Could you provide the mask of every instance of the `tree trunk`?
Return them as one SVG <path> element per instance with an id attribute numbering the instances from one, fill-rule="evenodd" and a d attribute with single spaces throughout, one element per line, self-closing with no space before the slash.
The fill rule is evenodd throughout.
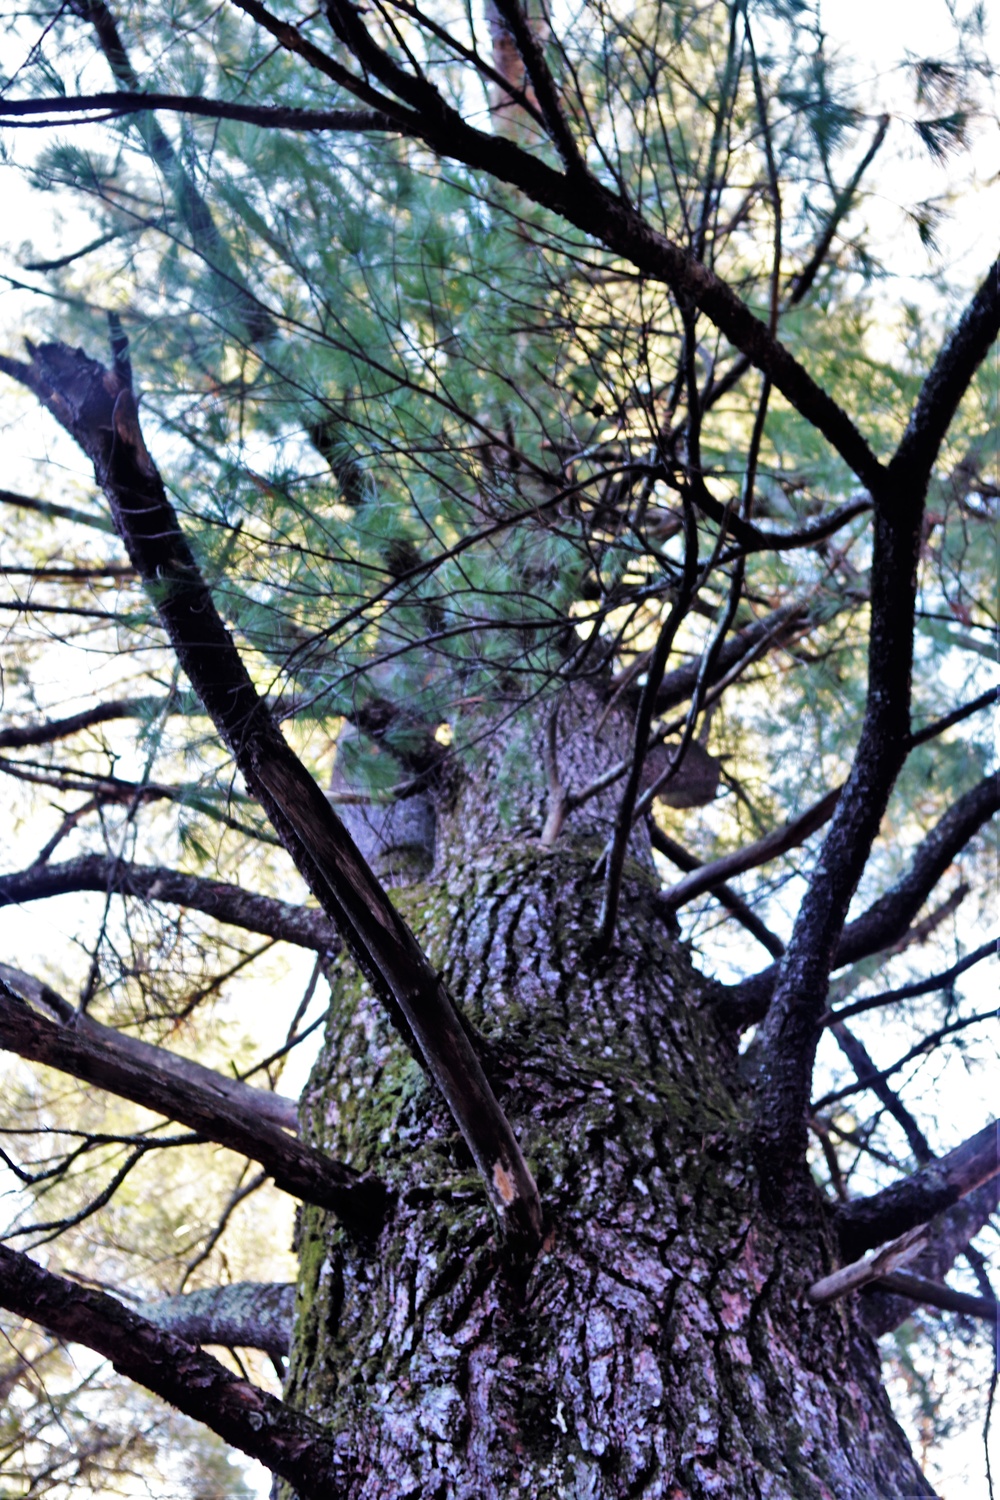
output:
<path id="1" fill-rule="evenodd" d="M 357 1498 L 668 1497 L 672 1500 L 896 1500 L 932 1494 L 894 1420 L 880 1381 L 877 1352 L 849 1300 L 819 1309 L 807 1305 L 806 1287 L 834 1266 L 832 1235 L 820 1197 L 792 1223 L 761 1206 L 748 1138 L 748 1095 L 734 1038 L 719 1031 L 706 1002 L 712 990 L 664 925 L 649 857 L 641 847 L 627 865 L 615 945 L 604 961 L 589 956 L 602 890 L 591 872 L 616 798 L 592 799 L 550 850 L 538 842 L 546 779 L 537 768 L 504 828 L 486 791 L 501 784 L 494 768 L 460 789 L 438 827 L 436 873 L 428 882 L 396 891 L 397 902 L 484 1040 L 484 1060 L 537 1178 L 546 1214 L 545 1246 L 530 1269 L 508 1263 L 471 1162 L 443 1104 L 391 1030 L 360 977 L 344 962 L 336 982 L 325 1046 L 303 1100 L 304 1137 L 360 1169 L 377 1171 L 396 1193 L 378 1245 L 357 1245 L 321 1209 L 305 1207 L 300 1225 L 301 1282 L 287 1395 L 358 1451 Z M 561 769 L 574 763 L 572 742 L 594 715 L 578 702 L 558 744 Z M 622 726 L 605 732 L 604 764 L 622 752 Z"/>

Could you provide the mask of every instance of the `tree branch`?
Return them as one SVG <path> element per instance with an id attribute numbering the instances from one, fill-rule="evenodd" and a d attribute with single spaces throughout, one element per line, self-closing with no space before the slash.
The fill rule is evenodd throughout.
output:
<path id="1" fill-rule="evenodd" d="M 39 121 L 31 120 L 31 125 L 40 128 L 52 126 L 54 117 L 72 116 L 59 122 L 64 125 L 94 123 L 95 111 L 100 121 L 157 110 L 215 119 L 232 120 L 268 128 L 307 132 L 334 131 L 399 131 L 399 125 L 377 110 L 310 110 L 276 105 L 260 106 L 195 96 L 123 90 L 66 97 L 60 96 L 31 100 L 0 100 L 0 118 L 9 124 L 37 115 L 49 117 Z"/>
<path id="2" fill-rule="evenodd" d="M 52 743 L 58 740 L 111 721 L 137 716 L 140 706 L 137 700 L 113 700 L 65 718 L 31 723 L 26 725 L 9 727 L 0 731 L 0 749 L 22 748 Z"/>
<path id="3" fill-rule="evenodd" d="M 126 1048 L 105 1029 L 74 1010 L 61 1025 L 32 1010 L 11 986 L 0 977 L 0 1045 L 22 1057 L 57 1069 L 186 1125 L 198 1133 L 262 1164 L 278 1187 L 298 1198 L 335 1211 L 348 1227 L 368 1235 L 378 1227 L 386 1203 L 383 1185 L 299 1142 L 265 1118 L 256 1105 L 245 1103 L 246 1085 L 233 1092 L 204 1083 L 208 1069 L 187 1072 L 155 1055 L 161 1050 L 137 1042 Z"/>
<path id="4" fill-rule="evenodd" d="M 956 327 L 944 345 L 923 384 L 889 471 L 894 480 L 900 476 L 908 486 L 929 474 L 959 403 L 1000 330 L 1000 262 L 994 262 Z"/>
<path id="5" fill-rule="evenodd" d="M 307 1500 L 334 1500 L 357 1479 L 354 1463 L 318 1423 L 226 1369 L 214 1358 L 135 1313 L 105 1293 L 83 1287 L 44 1270 L 28 1257 L 0 1244 L 0 1306 L 38 1324 L 63 1341 L 81 1344 L 109 1360 L 117 1371 L 139 1383 L 285 1479 Z"/>
<path id="6" fill-rule="evenodd" d="M 71 1004 L 48 985 L 23 971 L 0 963 L 0 1012 L 8 1007 L 11 993 L 61 1026 L 82 1034 L 96 1048 L 103 1051 L 112 1066 L 117 1060 L 126 1061 L 140 1069 L 146 1066 L 161 1075 L 170 1075 L 211 1097 L 215 1095 L 233 1106 L 248 1119 L 258 1116 L 263 1120 L 293 1134 L 298 1132 L 297 1106 L 294 1100 L 250 1085 L 234 1077 L 229 1077 L 195 1061 L 97 1022 Z"/>
<path id="7" fill-rule="evenodd" d="M 940 1283 L 960 1255 L 970 1255 L 972 1241 L 996 1211 L 1000 1197 L 1000 1174 L 997 1174 L 940 1215 L 929 1228 L 929 1242 L 910 1268 L 916 1274 Z M 898 1326 L 914 1310 L 913 1296 L 893 1294 L 890 1287 L 871 1291 L 860 1305 L 866 1326 L 876 1337 Z"/>
<path id="8" fill-rule="evenodd" d="M 196 252 L 214 273 L 222 306 L 232 308 L 253 343 L 269 340 L 276 330 L 269 313 L 248 288 L 227 242 L 220 232 L 204 199 L 191 179 L 172 144 L 149 109 L 136 113 L 137 127 L 151 158 L 162 174 L 172 196 L 179 218 L 187 229 Z M 69 0 L 75 14 L 93 26 L 98 42 L 119 89 L 129 95 L 142 94 L 141 81 L 132 66 L 114 18 L 104 0 Z"/>
<path id="9" fill-rule="evenodd" d="M 244 1282 L 192 1292 L 141 1305 L 140 1314 L 157 1327 L 193 1344 L 261 1349 L 276 1359 L 287 1358 L 291 1342 L 296 1290 L 295 1284 L 253 1283 Z"/>
<path id="10" fill-rule="evenodd" d="M 724 643 L 706 680 L 706 686 L 712 686 L 757 645 L 765 641 L 778 645 L 810 628 L 808 605 L 802 601 L 784 606 L 742 628 Z M 661 714 L 687 700 L 694 691 L 698 676 L 700 660 L 693 661 L 664 675 L 656 697 L 656 712 Z M 614 680 L 610 689 L 616 689 Z"/>
<path id="11" fill-rule="evenodd" d="M 829 964 L 832 971 L 890 946 L 902 938 L 925 900 L 958 853 L 1000 808 L 1000 778 L 992 773 L 957 800 L 919 847 L 904 877 L 855 920 L 844 927 Z M 742 1028 L 759 1022 L 768 1012 L 779 968 L 773 965 L 733 988 L 720 1003 L 720 1013 L 728 1023 Z M 816 1016 L 816 1026 L 823 1024 L 823 1011 Z"/>
<path id="12" fill-rule="evenodd" d="M 976 1134 L 944 1156 L 922 1167 L 907 1178 L 868 1198 L 840 1205 L 835 1212 L 835 1221 L 845 1256 L 852 1259 L 868 1249 L 928 1221 L 1000 1174 L 1000 1126 L 993 1121 Z"/>
<path id="13" fill-rule="evenodd" d="M 936 737 L 954 725 L 971 716 L 982 709 L 1000 701 L 1000 688 L 994 687 L 944 716 L 930 723 L 910 736 L 909 745 L 910 750 Z"/>
<path id="14" fill-rule="evenodd" d="M 661 892 L 660 900 L 677 908 L 721 883 L 771 860 L 800 845 L 828 820 L 833 812 L 842 787 L 836 786 L 799 817 L 758 840 L 715 861 L 702 865 L 683 880 Z"/>
<path id="15" fill-rule="evenodd" d="M 869 445 L 844 410 L 823 390 L 731 288 L 689 252 L 649 226 L 635 210 L 613 194 L 589 171 L 560 173 L 507 138 L 477 130 L 425 78 L 406 71 L 373 40 L 351 0 L 328 0 L 327 13 L 338 37 L 353 54 L 366 76 L 361 79 L 308 43 L 295 28 L 269 12 L 260 0 L 234 0 L 235 4 L 287 49 L 296 52 L 367 104 L 385 111 L 442 157 L 479 169 L 522 190 L 536 204 L 549 208 L 617 254 L 625 256 L 640 271 L 667 285 L 683 303 L 697 308 L 772 381 L 793 407 L 826 438 L 866 487 L 873 492 L 884 472 Z M 394 94 L 401 104 L 371 88 L 369 75 Z"/>
<path id="16" fill-rule="evenodd" d="M 872 1091 L 886 1110 L 897 1122 L 903 1131 L 916 1161 L 921 1164 L 927 1162 L 933 1155 L 926 1137 L 912 1115 L 889 1085 L 886 1078 L 877 1068 L 863 1043 L 840 1021 L 833 1023 L 832 1031 L 842 1051 L 854 1070 L 859 1085 Z"/>
<path id="17" fill-rule="evenodd" d="M 946 1285 L 911 1272 L 899 1271 L 884 1276 L 874 1285 L 906 1298 L 911 1305 L 916 1303 L 983 1319 L 993 1322 L 1000 1317 L 1000 1302 L 961 1292 Z"/>
<path id="18" fill-rule="evenodd" d="M 784 944 L 761 920 L 738 894 L 723 883 L 712 888 L 713 898 L 726 908 L 746 930 L 750 932 L 773 957 L 779 958 L 784 951 Z M 648 819 L 648 824 L 652 846 L 681 869 L 687 871 L 697 871 L 703 867 L 700 861 L 681 845 L 664 833 L 654 821 Z M 664 914 L 674 918 L 674 907 L 663 903 Z"/>
<path id="19" fill-rule="evenodd" d="M 159 901 L 194 910 L 225 924 L 299 946 L 323 955 L 336 955 L 341 949 L 341 939 L 324 912 L 249 892 L 245 888 L 181 873 L 167 867 L 135 865 L 109 856 L 90 854 L 57 865 L 39 864 L 0 877 L 0 907 L 82 891 L 132 896 L 143 901 Z"/>
<path id="20" fill-rule="evenodd" d="M 851 1003 L 825 1013 L 821 1020 L 822 1026 L 830 1026 L 873 1009 L 930 993 L 950 988 L 958 977 L 982 961 L 997 956 L 1000 951 L 1000 937 L 989 941 L 946 970 L 922 980 Z"/>

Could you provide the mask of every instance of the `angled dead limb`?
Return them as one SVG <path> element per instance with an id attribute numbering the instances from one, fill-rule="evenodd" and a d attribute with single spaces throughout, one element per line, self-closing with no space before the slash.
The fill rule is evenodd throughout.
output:
<path id="1" fill-rule="evenodd" d="M 503 1230 L 514 1245 L 533 1253 L 541 1237 L 541 1210 L 537 1189 L 507 1118 L 498 1103 L 470 1041 L 439 978 L 313 778 L 291 750 L 252 681 L 204 581 L 143 438 L 134 395 L 118 369 L 109 370 L 78 349 L 52 344 L 30 349 L 30 364 L 0 358 L 0 368 L 34 393 L 90 458 L 130 557 L 149 590 L 179 662 L 295 864 L 345 938 L 361 968 L 440 1089 L 478 1167 Z"/>
<path id="2" fill-rule="evenodd" d="M 0 1245 L 0 1306 L 43 1327 L 60 1340 L 83 1345 L 109 1360 L 116 1370 L 140 1384 L 285 1479 L 307 1500 L 333 1500 L 353 1486 L 356 1465 L 329 1434 L 310 1418 L 229 1371 L 210 1355 L 123 1306 L 114 1298 L 45 1271 L 29 1257 Z"/>
<path id="3" fill-rule="evenodd" d="M 929 1227 L 928 1245 L 908 1269 L 930 1283 L 940 1284 L 961 1255 L 975 1268 L 978 1258 L 973 1242 L 975 1237 L 996 1213 L 1000 1197 L 1000 1173 L 964 1197 L 934 1220 Z M 861 1305 L 865 1325 L 877 1337 L 897 1326 L 913 1311 L 914 1301 L 924 1300 L 885 1285 L 871 1288 Z M 993 1295 L 986 1277 L 980 1282 L 984 1297 Z"/>
<path id="4" fill-rule="evenodd" d="M 934 1217 L 1000 1174 L 1000 1125 L 993 1121 L 950 1152 L 875 1195 L 839 1206 L 834 1215 L 844 1254 L 853 1256 Z"/>
<path id="5" fill-rule="evenodd" d="M 1000 1314 L 1000 1304 L 994 1300 L 962 1293 L 942 1283 L 900 1268 L 918 1257 L 928 1244 L 929 1226 L 920 1225 L 883 1246 L 874 1254 L 841 1268 L 810 1286 L 806 1298 L 815 1305 L 824 1305 L 863 1288 L 892 1293 L 907 1298 L 911 1304 L 916 1303 L 992 1320 Z"/>
<path id="6" fill-rule="evenodd" d="M 131 1049 L 121 1045 L 121 1037 L 74 1011 L 61 1024 L 30 1008 L 24 999 L 0 977 L 0 1046 L 32 1061 L 39 1062 L 182 1123 L 202 1136 L 258 1161 L 274 1179 L 276 1185 L 297 1198 L 334 1210 L 349 1228 L 368 1235 L 377 1229 L 386 1203 L 383 1185 L 295 1140 L 246 1098 L 259 1092 L 241 1084 L 235 1092 L 205 1081 L 209 1069 L 180 1067 L 181 1058 L 165 1062 L 154 1047 L 132 1041 Z"/>
<path id="7" fill-rule="evenodd" d="M 928 1231 L 926 1224 L 919 1224 L 879 1247 L 877 1251 L 838 1269 L 810 1286 L 807 1293 L 807 1300 L 815 1305 L 822 1305 L 838 1299 L 888 1274 L 915 1258 L 927 1245 Z"/>
<path id="8" fill-rule="evenodd" d="M 105 855 L 88 854 L 60 864 L 34 864 L 23 870 L 0 876 L 0 908 L 82 891 L 135 897 L 143 901 L 173 904 L 199 912 L 219 922 L 333 957 L 341 951 L 341 938 L 323 911 L 248 892 L 242 887 L 179 872 L 169 867 L 139 865 Z"/>

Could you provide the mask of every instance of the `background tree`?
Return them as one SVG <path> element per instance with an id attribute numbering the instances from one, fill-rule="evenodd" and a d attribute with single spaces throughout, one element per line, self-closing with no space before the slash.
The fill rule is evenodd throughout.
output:
<path id="1" fill-rule="evenodd" d="M 886 145 L 906 131 L 933 163 L 973 140 L 990 75 L 981 16 L 958 26 L 953 55 L 913 60 L 910 117 L 867 116 L 838 75 L 816 15 L 797 5 L 585 6 L 571 20 L 501 0 L 481 13 L 400 3 L 275 13 L 253 0 L 116 14 L 101 0 L 23 15 L 0 119 L 47 129 L 24 168 L 67 217 L 62 246 L 24 249 L 20 276 L 47 294 L 29 313 L 33 338 L 0 366 L 45 418 L 57 465 L 32 494 L 8 490 L 6 719 L 0 740 L 18 839 L 0 893 L 12 916 L 0 979 L 0 1042 L 14 1054 L 5 1157 L 18 1185 L 0 1275 L 9 1329 L 13 1495 L 92 1479 L 124 1491 L 169 1448 L 159 1408 L 96 1424 L 102 1369 L 82 1345 L 308 1495 L 903 1496 L 932 1493 L 887 1406 L 871 1335 L 898 1328 L 919 1304 L 996 1322 L 986 1260 L 1000 1174 L 995 1122 L 934 1117 L 927 1070 L 988 1057 L 990 1008 L 958 982 L 992 953 L 989 824 L 999 802 L 988 737 L 995 602 L 998 266 L 963 290 L 933 253 L 941 202 L 909 206 L 936 277 L 936 297 L 905 304 L 864 230 L 865 186 Z M 298 1293 L 266 1239 L 266 1197 L 297 1202 Z M 284 1061 L 322 1023 L 324 1037 L 298 1108 L 278 1087 Z M 25 915 L 60 897 L 65 944 L 31 955 Z M 209 1438 L 186 1445 L 200 1486 L 239 1490 Z M 239 1012 L 267 987 L 273 1038 L 251 1053 Z M 279 968 L 277 944 L 309 955 L 300 985 Z M 55 1405 L 33 1400 L 50 1366 Z M 243 1350 L 222 1366 L 201 1345 Z"/>

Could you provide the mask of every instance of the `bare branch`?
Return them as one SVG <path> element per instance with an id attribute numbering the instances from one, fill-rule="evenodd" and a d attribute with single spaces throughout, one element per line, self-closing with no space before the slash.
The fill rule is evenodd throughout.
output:
<path id="1" fill-rule="evenodd" d="M 976 1134 L 941 1158 L 924 1166 L 907 1178 L 868 1198 L 856 1200 L 837 1208 L 835 1218 L 844 1254 L 855 1257 L 866 1249 L 928 1221 L 1000 1174 L 1000 1126 L 992 1121 Z"/>
<path id="2" fill-rule="evenodd" d="M 9 505 L 14 508 L 28 510 L 53 519 L 63 519 L 111 534 L 115 534 L 112 522 L 105 516 L 91 514 L 78 508 L 38 499 L 0 488 L 0 503 Z"/>
<path id="3" fill-rule="evenodd" d="M 137 700 L 111 700 L 62 719 L 49 720 L 0 729 L 0 749 L 21 748 L 51 743 L 105 723 L 134 716 L 141 710 Z"/>
<path id="4" fill-rule="evenodd" d="M 140 1306 L 140 1314 L 156 1326 L 192 1344 L 261 1349 L 276 1358 L 286 1358 L 290 1348 L 296 1289 L 293 1284 L 256 1283 L 243 1282 L 197 1291 Z"/>
<path id="5" fill-rule="evenodd" d="M 156 1056 L 159 1049 L 139 1043 L 126 1048 L 103 1027 L 75 1011 L 60 1024 L 30 1009 L 14 989 L 0 978 L 0 1046 L 130 1100 L 189 1127 L 206 1139 L 214 1140 L 262 1164 L 280 1188 L 298 1198 L 334 1210 L 348 1226 L 369 1235 L 378 1225 L 384 1208 L 385 1191 L 382 1185 L 296 1141 L 252 1103 L 246 1104 L 247 1086 L 241 1084 L 235 1092 L 205 1082 L 206 1069 L 191 1073 Z"/>
<path id="6" fill-rule="evenodd" d="M 910 1272 L 898 1271 L 884 1276 L 875 1284 L 888 1291 L 906 1298 L 910 1302 L 976 1317 L 995 1322 L 1000 1316 L 1000 1302 L 962 1292 L 943 1284 Z"/>
<path id="7" fill-rule="evenodd" d="M 711 863 L 700 866 L 686 878 L 661 893 L 661 900 L 674 907 L 682 905 L 719 884 L 771 860 L 800 845 L 831 817 L 842 788 L 838 785 L 798 818 L 758 840 Z"/>
<path id="8" fill-rule="evenodd" d="M 29 121 L 32 127 L 41 128 L 51 126 L 57 117 L 60 124 L 87 124 L 157 110 L 215 119 L 233 120 L 272 129 L 308 132 L 337 131 L 399 131 L 399 125 L 375 110 L 309 110 L 276 105 L 259 106 L 195 96 L 123 90 L 67 97 L 55 96 L 43 99 L 0 101 L 0 119 L 10 124 L 41 114 L 47 118 Z"/>
<path id="9" fill-rule="evenodd" d="M 910 736 L 909 746 L 911 750 L 937 736 L 956 724 L 971 716 L 982 709 L 1000 701 L 1000 688 L 992 688 L 948 714 L 934 721 Z"/>
<path id="10" fill-rule="evenodd" d="M 902 938 L 922 905 L 957 854 L 1000 808 L 1000 777 L 989 775 L 958 799 L 919 846 L 909 868 L 901 880 L 862 914 L 843 928 L 829 967 L 837 969 L 888 947 Z M 734 986 L 721 1004 L 720 1012 L 729 1023 L 741 1027 L 757 1023 L 767 1014 L 778 972 L 774 964 L 738 986 Z M 816 1027 L 825 1023 L 822 1009 L 816 1017 Z"/>
<path id="11" fill-rule="evenodd" d="M 63 1341 L 81 1344 L 109 1360 L 116 1370 L 139 1383 L 290 1482 L 307 1500 L 335 1500 L 353 1477 L 354 1465 L 325 1430 L 310 1418 L 234 1374 L 193 1344 L 159 1328 L 103 1292 L 85 1288 L 42 1269 L 31 1258 L 0 1245 L 0 1306 L 38 1324 Z"/>
<path id="12" fill-rule="evenodd" d="M 266 1090 L 256 1088 L 234 1077 L 229 1077 L 193 1060 L 101 1024 L 80 1011 L 45 983 L 19 969 L 0 963 L 0 982 L 8 994 L 12 993 L 51 1019 L 85 1036 L 95 1047 L 103 1050 L 112 1064 L 116 1059 L 126 1059 L 140 1069 L 144 1066 L 187 1083 L 211 1096 L 218 1096 L 251 1118 L 255 1115 L 285 1131 L 298 1134 L 298 1119 L 296 1101 Z M 0 1010 L 6 1009 L 6 997 L 0 990 Z"/>
<path id="13" fill-rule="evenodd" d="M 0 876 L 0 907 L 82 891 L 93 891 L 173 904 L 202 913 L 223 923 L 332 956 L 341 951 L 341 939 L 324 912 L 256 894 L 241 887 L 182 873 L 164 866 L 144 866 L 93 853 L 58 865 L 36 864 L 24 870 Z"/>
<path id="14" fill-rule="evenodd" d="M 871 1089 L 885 1109 L 899 1124 L 918 1164 L 928 1161 L 933 1155 L 926 1137 L 911 1114 L 874 1063 L 863 1043 L 840 1021 L 831 1027 L 835 1038 L 854 1070 L 860 1087 Z"/>
<path id="15" fill-rule="evenodd" d="M 929 1242 L 911 1268 L 914 1273 L 939 1283 L 946 1276 L 959 1256 L 974 1260 L 976 1256 L 972 1241 L 996 1211 L 1000 1200 L 1000 1173 L 970 1193 L 934 1220 L 930 1228 Z M 913 1310 L 914 1300 L 906 1295 L 893 1294 L 889 1288 L 873 1289 L 860 1305 L 866 1326 L 876 1337 L 900 1324 Z M 989 1294 L 988 1280 L 983 1292 Z"/>
<path id="16" fill-rule="evenodd" d="M 723 883 L 712 888 L 712 895 L 722 905 L 773 955 L 777 959 L 784 951 L 784 944 L 761 920 L 740 896 Z M 696 871 L 703 867 L 701 862 L 692 854 L 662 831 L 651 819 L 648 824 L 653 847 L 683 870 Z M 674 907 L 664 903 L 664 911 L 673 917 Z"/>
<path id="17" fill-rule="evenodd" d="M 860 1000 L 827 1012 L 821 1019 L 821 1025 L 830 1026 L 873 1009 L 930 993 L 950 988 L 956 979 L 982 961 L 997 956 L 1000 951 L 1000 938 L 994 938 L 946 970 L 922 980 Z"/>

